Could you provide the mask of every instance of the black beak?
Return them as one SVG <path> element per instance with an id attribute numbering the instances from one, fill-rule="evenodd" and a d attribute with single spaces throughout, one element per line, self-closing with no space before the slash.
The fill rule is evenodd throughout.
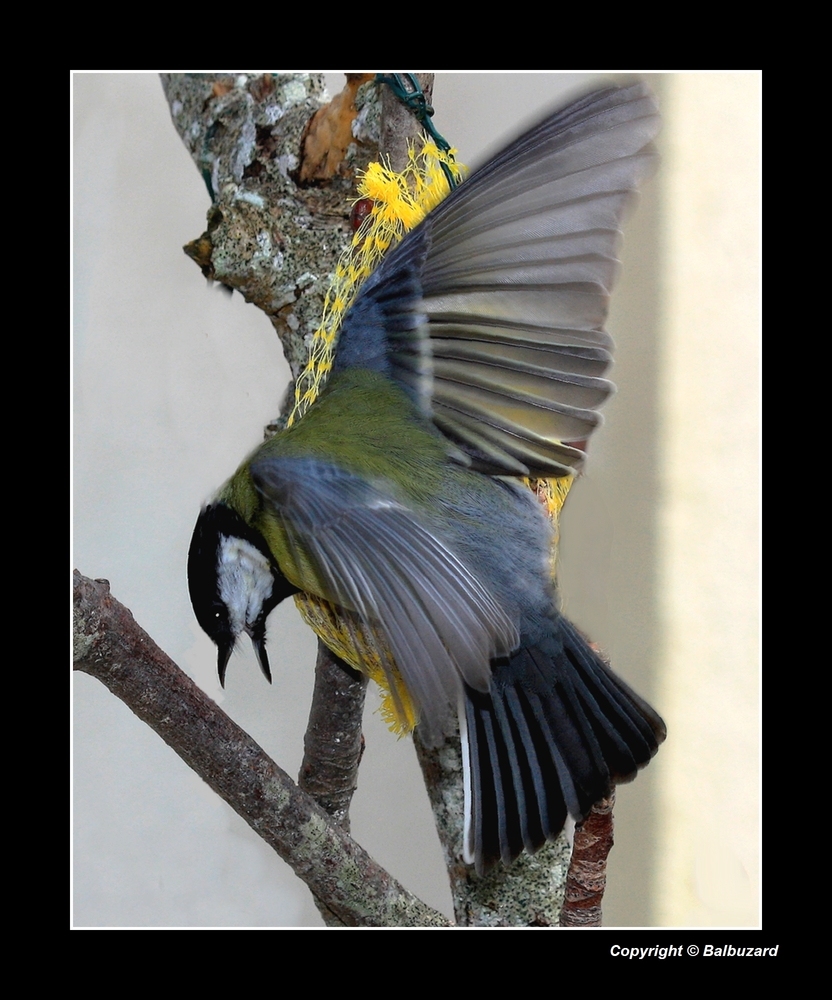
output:
<path id="1" fill-rule="evenodd" d="M 227 640 L 221 640 L 217 643 L 218 649 L 218 660 L 217 662 L 220 685 L 224 688 L 225 677 L 227 665 L 234 647 L 235 641 L 233 637 Z"/>
<path id="2" fill-rule="evenodd" d="M 265 643 L 265 635 L 256 635 L 252 637 L 252 641 L 260 667 L 265 677 L 270 684 L 272 680 L 270 669 Z"/>

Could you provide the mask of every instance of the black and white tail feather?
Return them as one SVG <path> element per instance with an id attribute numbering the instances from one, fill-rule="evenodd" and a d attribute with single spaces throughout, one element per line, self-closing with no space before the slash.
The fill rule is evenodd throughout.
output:
<path id="1" fill-rule="evenodd" d="M 484 874 L 499 860 L 508 865 L 524 850 L 533 853 L 560 833 L 568 818 L 580 823 L 595 803 L 609 795 L 613 784 L 627 782 L 653 757 L 666 734 L 664 723 L 653 709 L 608 668 L 570 621 L 561 617 L 544 645 L 523 648 L 495 668 L 490 690 L 486 695 L 466 687 L 461 732 L 466 783 L 465 860 Z"/>

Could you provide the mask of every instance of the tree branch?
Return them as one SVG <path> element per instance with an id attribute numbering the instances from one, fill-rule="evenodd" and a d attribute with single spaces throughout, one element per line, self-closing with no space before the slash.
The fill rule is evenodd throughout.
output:
<path id="1" fill-rule="evenodd" d="M 294 378 L 307 360 L 309 339 L 319 323 L 331 272 L 351 237 L 348 220 L 356 170 L 364 169 L 377 152 L 378 111 L 370 106 L 377 100 L 373 83 L 357 89 L 349 103 L 358 118 L 358 138 L 345 149 L 326 182 L 299 182 L 304 162 L 302 150 L 310 119 L 325 107 L 323 75 L 310 73 L 268 74 L 163 74 L 161 78 L 174 124 L 205 182 L 212 200 L 205 232 L 184 248 L 208 277 L 236 290 L 266 313 L 279 335 Z"/>
<path id="2" fill-rule="evenodd" d="M 325 812 L 346 832 L 350 830 L 349 807 L 357 785 L 358 770 L 364 750 L 362 720 L 368 679 L 351 668 L 334 654 L 319 639 L 313 695 L 308 726 L 304 738 L 305 751 L 298 782 L 299 788 L 308 793 Z M 342 921 L 316 896 L 316 903 L 325 922 L 331 926 L 343 926 Z"/>
<path id="3" fill-rule="evenodd" d="M 349 832 L 349 806 L 357 784 L 358 768 L 365 749 L 361 723 L 368 679 L 348 666 L 319 641 L 313 697 L 309 720 L 304 740 L 305 750 L 298 783 L 339 826 Z"/>
<path id="4" fill-rule="evenodd" d="M 149 726 L 253 828 L 293 869 L 319 899 L 347 926 L 448 926 L 448 921 L 402 887 L 313 802 L 267 754 L 182 672 L 137 624 L 130 612 L 111 596 L 108 582 L 88 580 L 76 571 L 74 582 L 74 667 L 98 678 Z"/>
<path id="5" fill-rule="evenodd" d="M 563 832 L 555 842 L 545 844 L 533 857 L 524 853 L 507 868 L 498 865 L 487 876 L 479 877 L 473 867 L 462 862 L 463 829 L 461 819 L 463 815 L 463 791 L 461 749 L 459 736 L 448 737 L 438 748 L 427 748 L 419 738 L 418 728 L 414 734 L 414 741 L 433 809 L 448 871 L 456 921 L 461 926 L 515 927 L 520 926 L 557 927 L 563 901 L 571 851 L 568 840 Z"/>
<path id="6" fill-rule="evenodd" d="M 602 904 L 606 883 L 606 865 L 608 856 L 614 842 L 613 833 L 613 807 L 615 799 L 614 787 L 610 797 L 596 804 L 575 834 L 572 858 L 567 881 L 565 898 L 559 926 L 568 927 L 600 927 L 602 923 Z"/>

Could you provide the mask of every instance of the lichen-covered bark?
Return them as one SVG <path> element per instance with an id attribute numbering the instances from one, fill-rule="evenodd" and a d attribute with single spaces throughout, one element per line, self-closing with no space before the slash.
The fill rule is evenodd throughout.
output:
<path id="1" fill-rule="evenodd" d="M 351 237 L 349 214 L 356 170 L 365 168 L 378 151 L 378 101 L 374 84 L 356 88 L 351 98 L 356 111 L 355 140 L 346 146 L 325 184 L 301 182 L 303 140 L 311 118 L 327 104 L 322 74 L 233 74 L 166 74 L 161 77 L 174 124 L 197 167 L 212 199 L 205 231 L 185 248 L 207 277 L 237 291 L 267 314 L 279 335 L 294 378 L 306 361 L 309 341 L 320 320 L 324 298 L 335 263 Z"/>
<path id="2" fill-rule="evenodd" d="M 74 667 L 96 677 L 146 723 L 264 839 L 308 885 L 317 898 L 346 926 L 447 926 L 448 921 L 406 890 L 381 867 L 267 756 L 264 751 L 182 672 L 138 625 L 129 611 L 111 596 L 107 580 L 89 580 L 76 572 L 74 584 Z"/>
<path id="3" fill-rule="evenodd" d="M 456 736 L 448 738 L 437 748 L 428 748 L 419 740 L 417 728 L 414 740 L 434 813 L 448 871 L 456 921 L 459 926 L 504 927 L 530 926 L 557 927 L 563 903 L 571 852 L 567 837 L 563 832 L 554 843 L 548 843 L 533 856 L 522 854 L 508 869 L 499 864 L 486 876 L 478 876 L 474 868 L 462 862 L 462 821 L 464 803 L 460 738 Z"/>

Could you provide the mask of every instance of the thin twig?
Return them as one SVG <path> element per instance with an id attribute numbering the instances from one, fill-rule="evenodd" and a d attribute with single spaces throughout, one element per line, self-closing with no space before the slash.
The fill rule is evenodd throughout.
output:
<path id="1" fill-rule="evenodd" d="M 349 807 L 357 785 L 358 770 L 364 749 L 362 718 L 368 679 L 352 669 L 334 654 L 319 639 L 314 688 L 309 720 L 304 739 L 305 751 L 297 785 L 312 797 L 321 808 L 346 832 L 350 830 Z M 324 920 L 329 926 L 341 926 L 342 922 L 322 900 L 314 898 Z"/>
<path id="2" fill-rule="evenodd" d="M 575 832 L 572 859 L 567 879 L 566 894 L 560 921 L 561 927 L 602 927 L 602 904 L 606 883 L 606 870 L 607 858 L 614 842 L 613 829 L 613 809 L 615 794 L 614 788 L 610 797 L 597 803 L 581 825 Z"/>

